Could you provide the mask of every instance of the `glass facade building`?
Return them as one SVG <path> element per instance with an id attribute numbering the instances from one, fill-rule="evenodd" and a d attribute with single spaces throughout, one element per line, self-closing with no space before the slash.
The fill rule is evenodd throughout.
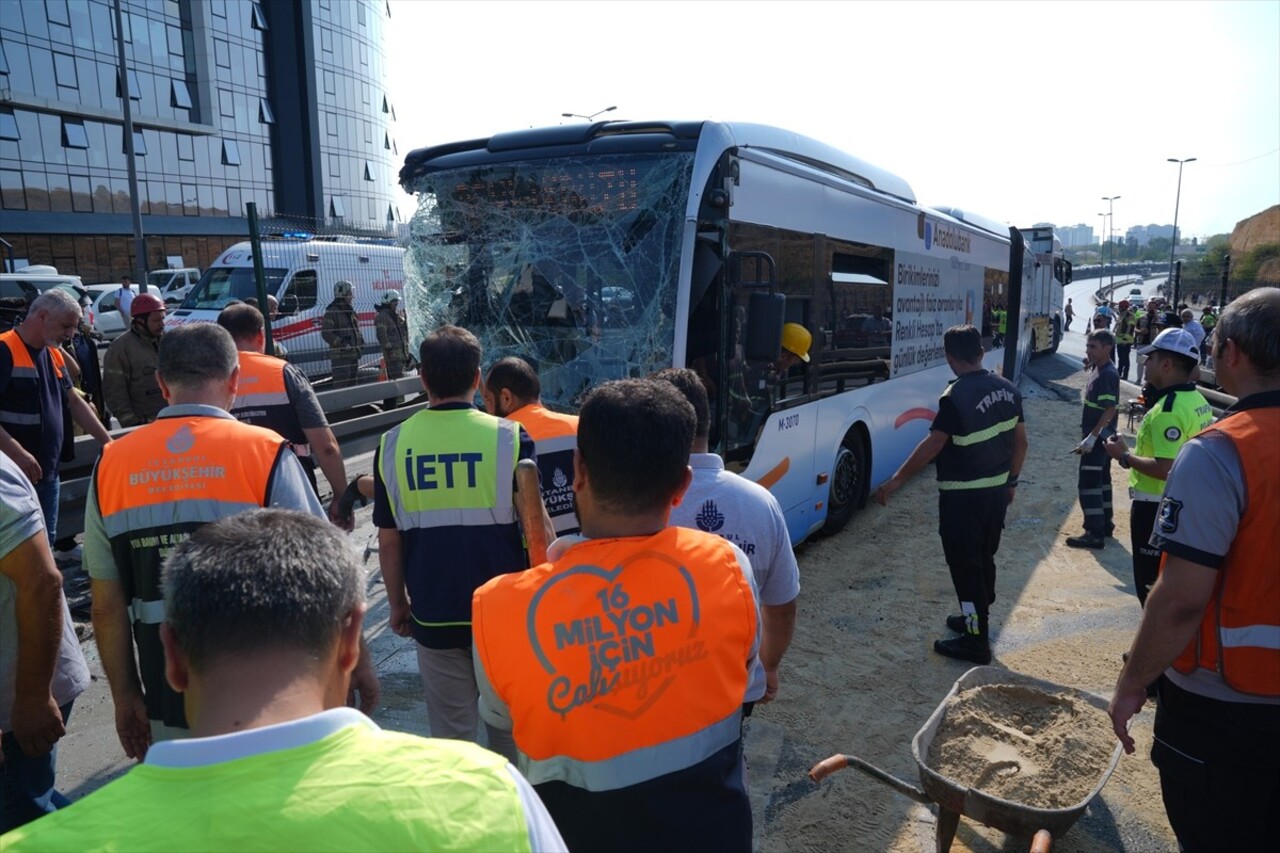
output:
<path id="1" fill-rule="evenodd" d="M 137 192 L 147 244 L 147 269 L 164 267 L 168 257 L 181 256 L 185 265 L 207 266 L 226 246 L 247 236 L 246 202 L 256 202 L 260 217 L 295 217 L 300 226 L 382 233 L 397 221 L 395 116 L 381 40 L 391 12 L 385 0 L 121 0 L 127 74 L 120 79 L 113 0 L 3 0 L 0 15 L 0 233 L 19 262 L 47 263 L 91 281 L 113 281 L 135 268 L 122 99 L 130 98 L 134 133 Z"/>

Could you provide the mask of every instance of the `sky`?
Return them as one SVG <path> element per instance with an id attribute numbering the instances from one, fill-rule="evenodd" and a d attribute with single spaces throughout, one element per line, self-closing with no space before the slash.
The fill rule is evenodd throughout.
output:
<path id="1" fill-rule="evenodd" d="M 397 114 L 395 132 L 401 156 L 414 148 L 567 122 L 562 112 L 589 114 L 616 104 L 608 118 L 740 121 L 778 126 L 828 143 L 905 178 L 924 205 L 960 207 L 1018 226 L 1042 222 L 1101 225 L 1111 195 L 1115 233 L 1136 225 L 1172 223 L 1177 202 L 1179 231 L 1187 238 L 1230 232 L 1237 222 L 1280 202 L 1280 0 L 1011 2 L 713 0 L 454 2 L 391 0 L 389 83 Z M 1166 160 L 1189 158 L 1178 199 L 1178 165 Z"/>

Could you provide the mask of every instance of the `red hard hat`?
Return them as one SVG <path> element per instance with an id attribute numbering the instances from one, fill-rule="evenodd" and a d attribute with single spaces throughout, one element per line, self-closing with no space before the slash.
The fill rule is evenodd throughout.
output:
<path id="1" fill-rule="evenodd" d="M 130 307 L 131 317 L 135 319 L 158 310 L 165 310 L 165 305 L 160 299 L 148 293 L 144 293 L 134 297 Z"/>
<path id="2" fill-rule="evenodd" d="M 1126 309 L 1130 307 L 1130 302 L 1127 300 L 1122 300 L 1118 307 L 1122 309 Z"/>

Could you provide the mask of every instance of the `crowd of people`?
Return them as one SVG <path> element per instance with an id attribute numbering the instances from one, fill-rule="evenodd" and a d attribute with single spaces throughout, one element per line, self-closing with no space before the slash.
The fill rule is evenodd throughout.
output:
<path id="1" fill-rule="evenodd" d="M 752 822 L 743 749 L 744 719 L 780 694 L 780 665 L 794 634 L 800 574 L 781 509 L 769 491 L 729 471 L 709 449 L 710 413 L 706 383 L 689 368 L 601 384 L 586 395 L 577 418 L 546 409 L 534 365 L 502 358 L 484 370 L 481 343 L 467 329 L 446 325 L 427 333 L 416 354 L 428 405 L 382 436 L 370 475 L 348 482 L 343 458 L 306 378 L 286 361 L 265 354 L 264 317 L 252 304 L 229 305 L 214 323 L 150 333 L 154 310 L 137 312 L 131 334 L 155 351 L 154 381 L 165 404 L 115 440 L 71 386 L 59 349 L 81 319 L 75 298 L 50 290 L 0 342 L 0 722 L 0 830 L 5 850 L 126 848 L 751 849 Z M 1113 432 L 1118 382 L 1110 330 L 1089 333 L 1090 382 L 1082 423 L 1080 496 L 1086 531 L 1073 545 L 1096 548 L 1112 534 L 1109 462 L 1129 468 L 1135 586 L 1145 612 L 1111 704 L 1117 735 L 1132 750 L 1126 723 L 1156 691 L 1156 761 L 1171 822 L 1185 850 L 1259 846 L 1280 791 L 1280 582 L 1273 563 L 1280 539 L 1273 512 L 1280 495 L 1280 288 L 1257 288 L 1223 311 L 1212 347 L 1222 386 L 1240 402 L 1216 425 L 1190 379 L 1203 343 L 1184 324 L 1143 343 L 1153 397 L 1132 451 Z M 954 380 L 942 394 L 930 432 L 875 496 L 882 505 L 912 476 L 936 462 L 940 537 L 961 612 L 940 620 L 956 635 L 934 643 L 938 655 L 989 664 L 997 549 L 1028 449 L 1020 391 L 983 367 L 982 330 L 956 325 L 942 339 Z M 94 636 L 109 684 L 121 748 L 138 766 L 72 806 L 54 788 L 56 746 L 88 678 L 50 549 L 57 528 L 58 462 L 69 450 L 73 421 L 103 444 L 86 500 L 83 560 L 91 581 Z M 369 720 L 381 691 L 363 631 L 365 577 L 345 542 L 355 499 L 371 498 L 392 631 L 414 644 L 432 739 L 385 731 Z M 317 467 L 333 492 L 327 508 L 318 497 Z"/>

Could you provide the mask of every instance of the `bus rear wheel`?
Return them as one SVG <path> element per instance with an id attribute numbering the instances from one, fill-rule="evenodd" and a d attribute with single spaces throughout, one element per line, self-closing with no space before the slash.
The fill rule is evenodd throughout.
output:
<path id="1" fill-rule="evenodd" d="M 853 432 L 845 438 L 837 452 L 830 482 L 827 517 L 822 530 L 823 535 L 833 535 L 845 527 L 856 509 L 862 505 L 866 488 L 867 464 L 865 443 L 859 434 Z"/>

